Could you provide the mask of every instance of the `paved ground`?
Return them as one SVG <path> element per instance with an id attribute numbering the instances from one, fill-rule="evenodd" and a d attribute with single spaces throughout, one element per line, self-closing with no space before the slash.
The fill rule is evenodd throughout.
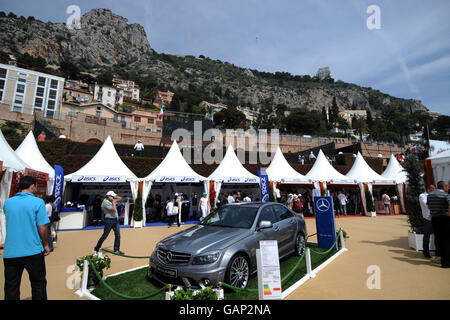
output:
<path id="1" fill-rule="evenodd" d="M 439 264 L 431 262 L 423 257 L 421 253 L 408 248 L 406 216 L 380 216 L 375 218 L 361 217 L 336 218 L 336 228 L 344 228 L 350 237 L 345 244 L 349 250 L 344 253 L 319 273 L 315 279 L 311 279 L 287 298 L 297 300 L 316 299 L 450 299 L 450 270 L 440 268 Z M 48 288 L 48 299 L 79 299 L 74 293 L 76 289 L 69 289 L 75 281 L 75 274 L 72 270 L 77 257 L 90 254 L 103 230 L 59 232 L 59 241 L 54 250 L 46 259 Z M 128 255 L 145 256 L 150 254 L 158 240 L 189 226 L 167 228 L 168 227 L 149 227 L 142 229 L 121 229 L 122 241 L 121 249 Z M 112 255 L 112 266 L 105 274 L 110 274 L 147 264 L 147 259 L 128 259 Z M 381 289 L 368 290 L 367 279 L 372 275 L 367 273 L 367 268 L 372 265 L 379 266 L 381 275 Z M 31 294 L 28 276 L 25 271 L 21 288 L 21 299 L 30 299 Z M 4 298 L 4 276 L 3 263 L 0 261 L 0 299 Z M 309 234 L 315 233 L 315 219 L 307 219 Z M 114 238 L 112 232 L 103 247 L 112 248 Z M 313 236 L 309 241 L 316 241 Z"/>

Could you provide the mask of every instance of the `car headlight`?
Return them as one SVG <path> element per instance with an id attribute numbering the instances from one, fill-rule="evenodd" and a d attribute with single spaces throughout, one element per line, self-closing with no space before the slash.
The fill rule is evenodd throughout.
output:
<path id="1" fill-rule="evenodd" d="M 196 265 L 209 264 L 213 263 L 219 259 L 221 252 L 219 251 L 212 251 L 214 252 L 210 252 L 200 255 L 194 257 L 192 264 Z"/>

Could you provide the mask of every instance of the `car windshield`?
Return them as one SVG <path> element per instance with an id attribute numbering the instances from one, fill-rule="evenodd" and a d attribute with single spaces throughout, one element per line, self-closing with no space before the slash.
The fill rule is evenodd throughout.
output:
<path id="1" fill-rule="evenodd" d="M 253 206 L 230 205 L 228 206 L 220 207 L 220 208 L 212 212 L 205 220 L 200 223 L 202 225 L 224 227 L 239 228 L 243 228 L 247 229 L 251 228 L 255 219 L 259 207 Z"/>

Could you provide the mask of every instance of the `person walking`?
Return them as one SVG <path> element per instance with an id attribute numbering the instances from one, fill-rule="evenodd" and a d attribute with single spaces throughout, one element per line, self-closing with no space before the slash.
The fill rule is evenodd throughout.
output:
<path id="1" fill-rule="evenodd" d="M 44 201 L 34 196 L 37 191 L 37 183 L 35 178 L 30 176 L 25 176 L 19 182 L 19 192 L 13 197 L 6 200 L 3 208 L 6 218 L 6 236 L 3 255 L 4 267 L 4 292 L 5 300 L 20 300 L 20 285 L 24 268 L 28 272 L 31 285 L 33 300 L 47 300 L 45 256 L 50 255 L 50 247 L 48 241 L 48 225 L 50 221 L 47 214 Z"/>
<path id="2" fill-rule="evenodd" d="M 384 192 L 382 196 L 382 200 L 384 204 L 385 212 L 387 214 L 391 214 L 390 205 L 390 198 L 387 193 L 388 192 Z"/>
<path id="3" fill-rule="evenodd" d="M 142 140 L 138 140 L 134 147 L 134 149 L 136 152 L 136 156 L 142 156 L 142 153 L 144 149 L 144 146 L 142 142 L 140 141 Z"/>
<path id="4" fill-rule="evenodd" d="M 210 207 L 206 192 L 205 191 L 202 195 L 198 204 L 198 211 L 201 212 L 202 216 L 201 218 L 204 219 L 209 213 Z"/>
<path id="5" fill-rule="evenodd" d="M 177 226 L 180 227 L 180 221 L 178 217 L 180 213 L 181 209 L 180 198 L 179 200 L 178 193 L 175 193 L 173 200 L 171 200 L 167 203 L 166 207 L 167 213 L 169 219 L 168 223 L 168 227 L 171 227 L 174 220 L 175 219 L 177 223 Z"/>
<path id="6" fill-rule="evenodd" d="M 50 196 L 45 196 L 44 199 L 45 206 L 46 212 L 50 222 L 49 223 L 47 226 L 48 232 L 48 241 L 50 249 L 50 252 L 53 252 L 54 248 L 53 244 L 52 229 L 52 223 L 51 221 L 53 210 L 52 204 L 53 200 L 54 197 Z"/>
<path id="7" fill-rule="evenodd" d="M 347 215 L 347 208 L 346 208 L 348 200 L 346 195 L 340 191 L 339 192 L 338 196 L 341 213 L 342 214 L 345 216 Z"/>
<path id="8" fill-rule="evenodd" d="M 292 210 L 293 208 L 293 194 L 289 193 L 291 194 L 288 194 L 288 197 L 286 202 L 286 206 L 290 209 Z"/>
<path id="9" fill-rule="evenodd" d="M 116 202 L 120 201 L 122 198 L 113 191 L 108 191 L 101 205 L 104 217 L 105 222 L 103 235 L 101 237 L 98 241 L 94 249 L 94 255 L 97 255 L 104 241 L 108 236 L 111 230 L 113 230 L 115 235 L 114 246 L 114 253 L 117 254 L 124 255 L 124 252 L 120 251 L 120 231 L 119 218 L 116 205 Z"/>
<path id="10" fill-rule="evenodd" d="M 311 150 L 309 157 L 309 159 L 310 163 L 314 163 L 316 159 L 316 157 L 312 151 Z"/>
<path id="11" fill-rule="evenodd" d="M 439 181 L 437 184 L 437 189 L 429 194 L 427 199 L 427 203 L 430 210 L 432 225 L 435 234 L 436 250 L 436 256 L 441 256 L 441 268 L 450 268 L 450 214 L 449 210 L 450 196 L 448 193 L 449 189 L 449 182 Z"/>
<path id="12" fill-rule="evenodd" d="M 426 191 L 419 195 L 419 201 L 422 213 L 423 219 L 424 234 L 423 235 L 423 255 L 427 258 L 431 258 L 429 251 L 429 245 L 430 235 L 434 233 L 432 225 L 430 210 L 427 205 L 427 201 L 428 195 L 434 191 L 435 189 L 434 185 L 430 184 L 426 186 Z"/>

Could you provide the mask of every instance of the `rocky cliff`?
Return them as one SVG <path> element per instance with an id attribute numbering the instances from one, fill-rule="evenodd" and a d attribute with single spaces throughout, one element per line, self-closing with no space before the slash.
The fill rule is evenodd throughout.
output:
<path id="1" fill-rule="evenodd" d="M 1 15 L 0 20 L 0 50 L 8 53 L 19 54 L 28 53 L 35 57 L 41 56 L 46 59 L 48 64 L 58 65 L 67 58 L 77 62 L 93 74 L 101 67 L 109 67 L 114 70 L 121 70 L 138 75 L 137 80 L 143 91 L 147 90 L 145 83 L 139 83 L 138 79 L 150 76 L 154 79 L 156 86 L 168 88 L 174 91 L 181 89 L 198 88 L 214 101 L 219 102 L 234 100 L 237 104 L 250 105 L 257 108 L 267 101 L 274 104 L 284 104 L 290 108 L 305 107 L 318 110 L 330 107 L 334 96 L 340 109 L 367 109 L 376 115 L 384 106 L 401 112 L 422 111 L 428 110 L 420 101 L 399 99 L 370 88 L 366 88 L 340 81 L 322 81 L 306 76 L 294 76 L 283 74 L 270 74 L 235 66 L 229 63 L 210 59 L 206 57 L 180 56 L 158 54 L 151 49 L 145 30 L 140 24 L 128 24 L 128 20 L 105 9 L 94 9 L 81 17 L 81 28 L 71 30 L 63 23 L 42 22 L 34 19 Z"/>

